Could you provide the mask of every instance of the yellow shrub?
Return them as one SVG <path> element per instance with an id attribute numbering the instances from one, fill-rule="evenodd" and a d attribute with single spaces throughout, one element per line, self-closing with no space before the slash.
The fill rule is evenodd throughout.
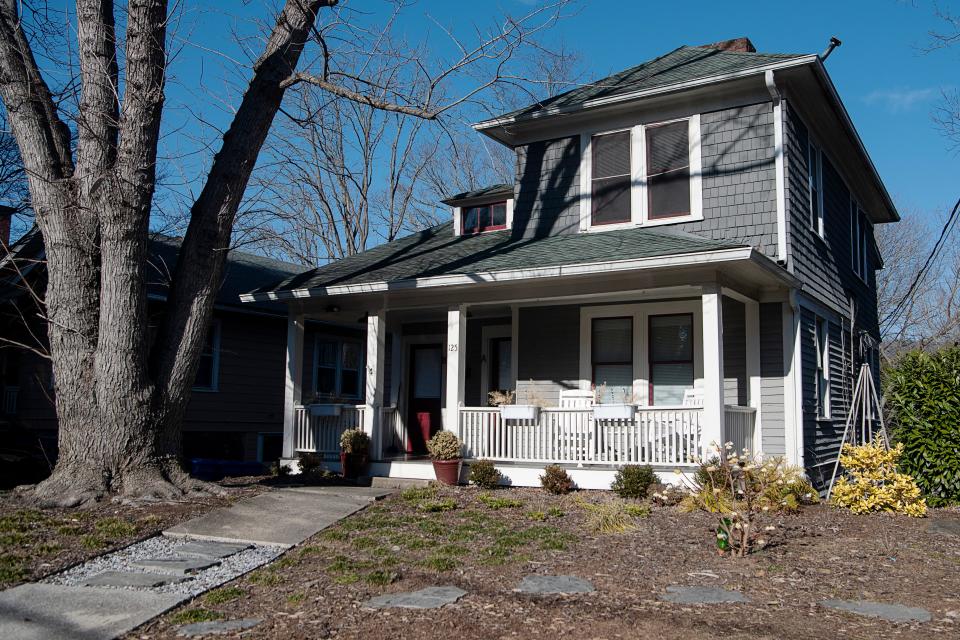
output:
<path id="1" fill-rule="evenodd" d="M 887 450 L 880 441 L 855 447 L 848 444 L 843 445 L 840 461 L 844 468 L 853 476 L 852 480 L 840 478 L 833 489 L 832 501 L 836 506 L 846 508 L 857 514 L 876 512 L 893 512 L 915 517 L 925 517 L 927 507 L 920 490 L 912 476 L 898 472 L 897 463 L 903 451 L 902 444 Z"/>

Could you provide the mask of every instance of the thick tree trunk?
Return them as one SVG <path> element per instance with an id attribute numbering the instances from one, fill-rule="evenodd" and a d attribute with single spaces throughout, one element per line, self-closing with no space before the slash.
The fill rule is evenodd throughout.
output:
<path id="1" fill-rule="evenodd" d="M 51 477 L 26 492 L 41 504 L 79 505 L 111 495 L 123 500 L 170 499 L 214 488 L 191 479 L 179 466 L 180 427 L 222 273 L 233 220 L 257 156 L 282 99 L 281 83 L 294 71 L 318 9 L 334 3 L 330 0 L 288 0 L 279 18 L 196 205 L 180 253 L 165 320 L 161 326 L 152 366 L 148 366 L 146 295 L 144 270 L 164 85 L 167 6 L 166 0 L 131 0 L 128 4 L 125 91 L 121 107 L 113 8 L 111 0 L 78 0 L 77 19 L 82 88 L 75 167 L 67 128 L 59 118 L 51 93 L 43 80 L 18 17 L 16 0 L 0 0 L 0 91 L 27 170 L 32 201 L 45 242 L 48 277 L 46 302 L 59 431 L 59 459 Z"/>

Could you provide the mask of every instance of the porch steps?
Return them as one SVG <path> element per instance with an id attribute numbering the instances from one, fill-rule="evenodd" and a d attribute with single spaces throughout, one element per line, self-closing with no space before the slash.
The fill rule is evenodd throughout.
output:
<path id="1" fill-rule="evenodd" d="M 412 487 L 425 487 L 429 485 L 431 481 L 423 479 L 402 478 L 374 476 L 370 476 L 358 478 L 358 484 L 366 486 L 368 482 L 370 487 L 374 488 L 389 489 L 404 489 Z"/>

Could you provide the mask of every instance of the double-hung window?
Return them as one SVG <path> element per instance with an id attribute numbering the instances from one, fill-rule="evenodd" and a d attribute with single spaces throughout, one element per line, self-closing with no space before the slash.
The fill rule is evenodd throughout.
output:
<path id="1" fill-rule="evenodd" d="M 214 320 L 209 328 L 202 349 L 198 367 L 193 386 L 193 390 L 204 391 L 218 391 L 219 385 L 219 370 L 221 331 L 220 321 Z"/>
<path id="2" fill-rule="evenodd" d="M 647 219 L 654 220 L 686 216 L 691 214 L 691 176 L 690 165 L 689 124 L 687 120 L 667 124 L 645 127 L 646 157 Z"/>
<path id="3" fill-rule="evenodd" d="M 811 229 L 822 239 L 825 235 L 823 201 L 822 170 L 822 151 L 810 141 L 808 147 L 808 182 L 810 222 Z"/>
<path id="4" fill-rule="evenodd" d="M 314 390 L 317 395 L 323 397 L 360 398 L 360 385 L 362 353 L 360 343 L 317 336 L 315 341 L 314 354 Z"/>
<path id="5" fill-rule="evenodd" d="M 462 234 L 467 235 L 489 231 L 505 229 L 507 224 L 507 209 L 506 202 L 500 202 L 491 204 L 462 208 Z"/>
<path id="6" fill-rule="evenodd" d="M 850 211 L 851 217 L 851 265 L 854 272 L 863 280 L 867 282 L 870 265 L 869 249 L 871 228 L 866 216 L 855 200 L 851 199 Z"/>
<path id="7" fill-rule="evenodd" d="M 591 143 L 591 225 L 603 225 L 630 222 L 632 218 L 631 205 L 631 130 L 593 136 Z"/>
<path id="8" fill-rule="evenodd" d="M 674 314 L 670 315 L 653 315 L 649 317 L 649 389 L 650 405 L 682 405 L 684 392 L 694 387 L 694 369 L 693 318 L 692 314 Z"/>
<path id="9" fill-rule="evenodd" d="M 817 413 L 820 418 L 827 418 L 831 417 L 830 398 L 830 359 L 829 324 L 827 320 L 817 317 L 815 323 L 816 377 L 816 393 Z"/>
<path id="10" fill-rule="evenodd" d="M 632 403 L 634 374 L 633 357 L 633 317 L 594 318 L 591 326 L 592 382 L 597 389 L 602 389 L 602 395 L 597 399 L 602 403 Z"/>

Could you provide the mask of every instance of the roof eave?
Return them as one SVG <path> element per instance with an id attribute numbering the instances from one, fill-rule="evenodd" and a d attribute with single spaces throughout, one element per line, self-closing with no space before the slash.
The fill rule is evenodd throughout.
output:
<path id="1" fill-rule="evenodd" d="M 755 75 L 762 75 L 769 71 L 773 71 L 810 64 L 819 61 L 819 56 L 811 54 L 735 72 L 706 77 L 674 84 L 584 101 L 583 103 L 561 107 L 543 109 L 518 116 L 500 117 L 472 124 L 474 130 L 485 133 L 491 137 L 500 140 L 488 131 L 499 127 L 579 112 L 599 107 L 632 101 L 656 95 L 671 93 Z"/>
<path id="2" fill-rule="evenodd" d="M 689 253 L 593 263 L 579 263 L 547 267 L 541 267 L 414 278 L 392 281 L 382 281 L 352 285 L 339 285 L 278 291 L 248 293 L 240 296 L 242 302 L 286 301 L 310 298 L 428 288 L 498 283 L 545 278 L 576 276 L 647 269 L 688 266 L 737 261 L 751 261 L 773 274 L 787 286 L 796 287 L 799 281 L 776 263 L 751 247 L 744 246 Z"/>

